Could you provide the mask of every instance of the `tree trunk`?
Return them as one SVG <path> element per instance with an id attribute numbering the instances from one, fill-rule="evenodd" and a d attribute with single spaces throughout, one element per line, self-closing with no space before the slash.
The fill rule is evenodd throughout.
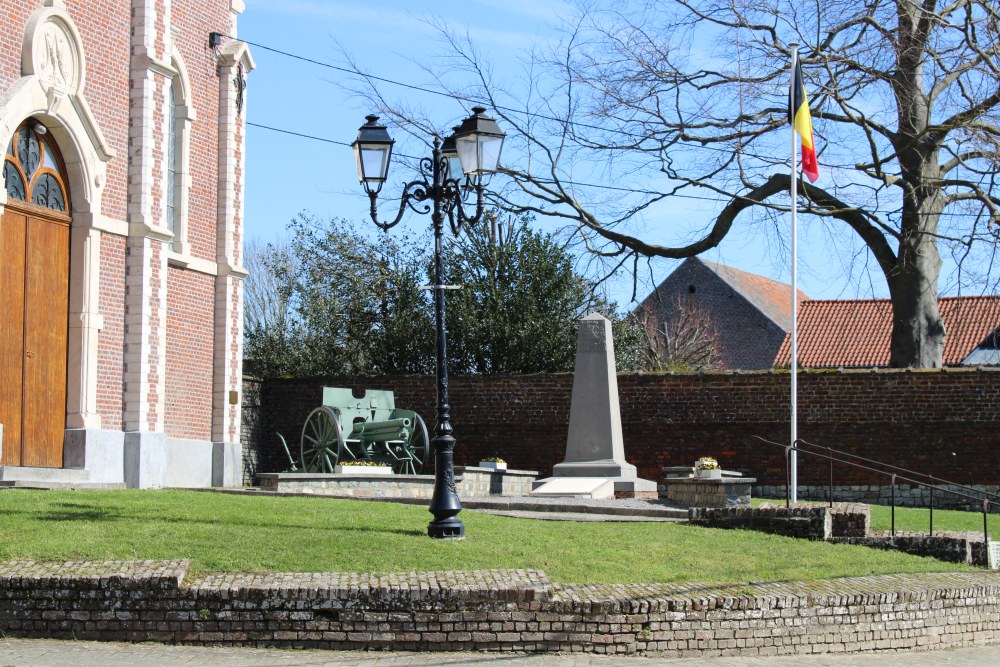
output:
<path id="1" fill-rule="evenodd" d="M 893 325 L 890 348 L 890 365 L 896 367 L 940 368 L 942 363 L 945 330 L 937 305 L 937 291 L 941 262 L 936 236 L 939 219 L 944 207 L 939 164 L 940 137 L 929 131 L 931 116 L 931 98 L 925 91 L 924 61 L 930 24 L 923 20 L 924 7 L 917 2 L 898 2 L 898 32 L 895 44 L 897 60 L 892 79 L 897 105 L 898 130 L 891 139 L 898 156 L 902 179 L 902 209 L 898 252 L 895 263 L 886 275 L 892 301 Z"/>
<path id="2" fill-rule="evenodd" d="M 890 349 L 890 366 L 895 367 L 941 368 L 945 333 L 945 328 L 938 309 L 937 286 L 941 263 L 936 237 L 918 231 L 901 241 L 896 265 L 888 279 L 893 311 L 893 325 Z"/>

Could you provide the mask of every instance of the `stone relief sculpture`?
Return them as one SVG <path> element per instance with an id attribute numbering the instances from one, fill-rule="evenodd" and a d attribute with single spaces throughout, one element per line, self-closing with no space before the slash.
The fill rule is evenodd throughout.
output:
<path id="1" fill-rule="evenodd" d="M 71 61 L 70 48 L 66 34 L 52 21 L 45 23 L 41 31 L 44 42 L 44 47 L 39 68 L 39 75 L 52 86 L 68 89 L 71 83 L 74 67 Z"/>

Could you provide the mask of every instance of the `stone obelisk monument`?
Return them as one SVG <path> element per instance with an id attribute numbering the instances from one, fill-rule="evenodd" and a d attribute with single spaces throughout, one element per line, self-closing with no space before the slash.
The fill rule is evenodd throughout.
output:
<path id="1" fill-rule="evenodd" d="M 554 466 L 552 477 L 534 483 L 533 495 L 605 498 L 615 495 L 656 497 L 656 482 L 637 478 L 636 467 L 625 460 L 611 322 L 599 314 L 592 314 L 582 319 L 579 328 L 565 461 Z"/>

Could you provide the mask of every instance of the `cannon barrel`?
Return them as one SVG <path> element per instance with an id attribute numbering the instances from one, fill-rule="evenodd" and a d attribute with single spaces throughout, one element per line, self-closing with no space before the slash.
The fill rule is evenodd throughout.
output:
<path id="1" fill-rule="evenodd" d="M 409 430 L 412 424 L 411 420 L 407 418 L 400 418 L 383 421 L 354 423 L 350 438 L 355 439 L 362 439 L 368 442 L 382 442 L 392 440 L 405 440 L 409 435 Z"/>

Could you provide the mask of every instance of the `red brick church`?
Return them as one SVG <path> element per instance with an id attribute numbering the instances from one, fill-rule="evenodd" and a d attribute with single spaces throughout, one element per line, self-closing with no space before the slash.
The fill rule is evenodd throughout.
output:
<path id="1" fill-rule="evenodd" d="M 0 145 L 5 149 L 0 209 L 0 484 L 125 484 L 130 487 L 235 485 L 241 482 L 240 409 L 242 341 L 242 192 L 246 77 L 254 65 L 245 44 L 233 39 L 243 0 L 4 0 L 0 26 Z"/>

